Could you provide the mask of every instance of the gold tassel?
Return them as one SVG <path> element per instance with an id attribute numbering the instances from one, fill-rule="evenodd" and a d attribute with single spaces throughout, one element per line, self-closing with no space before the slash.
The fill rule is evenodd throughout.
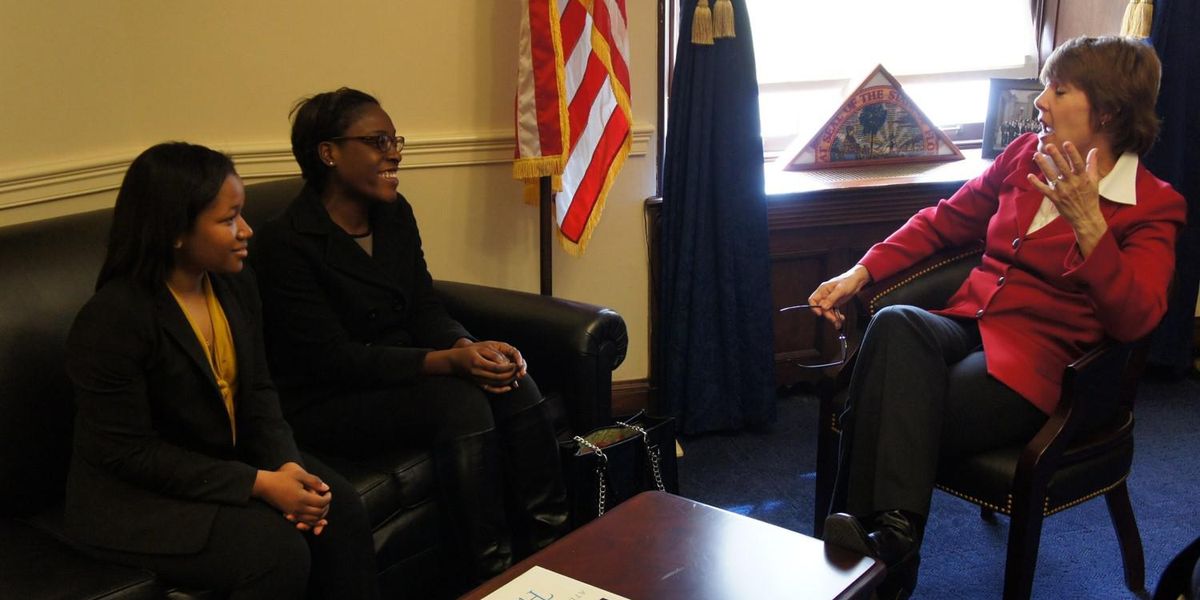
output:
<path id="1" fill-rule="evenodd" d="M 708 0 L 699 0 L 694 13 L 692 28 L 692 43 L 699 45 L 714 45 L 712 12 L 710 8 Z"/>
<path id="2" fill-rule="evenodd" d="M 734 12 L 733 6 L 731 0 L 716 0 L 713 10 L 713 22 L 714 38 L 736 38 Z"/>
<path id="3" fill-rule="evenodd" d="M 1128 37 L 1143 38 L 1150 36 L 1153 18 L 1153 0 L 1130 0 L 1124 13 L 1120 35 Z"/>

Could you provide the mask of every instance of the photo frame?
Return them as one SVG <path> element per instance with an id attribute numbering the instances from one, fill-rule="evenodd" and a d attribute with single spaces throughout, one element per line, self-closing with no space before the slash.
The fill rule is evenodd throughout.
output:
<path id="1" fill-rule="evenodd" d="M 992 159 L 998 156 L 1010 141 L 1027 132 L 1040 130 L 1038 119 L 1038 111 L 1034 104 L 1036 98 L 1042 91 L 1045 86 L 1037 79 L 1014 79 L 992 78 L 990 82 L 989 102 L 984 127 L 981 156 L 986 159 Z"/>

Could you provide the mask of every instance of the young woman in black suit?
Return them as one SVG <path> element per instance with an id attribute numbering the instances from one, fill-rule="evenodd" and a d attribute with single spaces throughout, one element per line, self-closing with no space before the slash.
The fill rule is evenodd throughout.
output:
<path id="1" fill-rule="evenodd" d="M 293 111 L 292 148 L 307 184 L 282 216 L 263 226 L 255 250 L 266 315 L 268 352 L 287 417 L 304 443 L 333 452 L 361 456 L 402 444 L 421 444 L 433 447 L 438 483 L 474 581 L 481 581 L 509 567 L 513 557 L 545 546 L 560 535 L 566 520 L 566 496 L 559 465 L 555 435 L 540 394 L 517 348 L 502 342 L 476 340 L 446 312 L 433 289 L 412 207 L 396 189 L 403 142 L 387 113 L 371 95 L 345 88 L 304 99 Z M 505 515 L 506 494 L 514 512 Z"/>
<path id="2" fill-rule="evenodd" d="M 110 561 L 153 570 L 169 583 L 228 592 L 230 598 L 303 598 L 309 585 L 325 598 L 376 598 L 378 594 L 371 533 L 360 497 L 348 483 L 315 460 L 300 453 L 282 416 L 266 364 L 260 330 L 260 309 L 253 275 L 242 271 L 251 231 L 241 215 L 245 194 L 229 158 L 204 147 L 183 143 L 166 143 L 149 148 L 133 161 L 118 193 L 106 256 L 94 295 L 77 316 L 67 343 L 67 369 L 76 389 L 77 410 L 73 456 L 67 484 L 65 519 L 68 533 L 93 554 Z"/>

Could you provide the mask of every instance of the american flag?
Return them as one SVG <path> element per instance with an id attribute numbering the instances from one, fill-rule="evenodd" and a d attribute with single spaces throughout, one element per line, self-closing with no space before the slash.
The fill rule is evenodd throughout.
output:
<path id="1" fill-rule="evenodd" d="M 604 201 L 631 148 L 631 112 L 628 61 L 629 57 L 625 0 L 523 0 L 515 113 L 517 142 L 513 176 L 526 182 L 526 198 L 536 198 L 538 177 L 552 176 L 555 195 L 555 214 L 563 247 L 572 255 L 581 255 L 603 210 Z"/>

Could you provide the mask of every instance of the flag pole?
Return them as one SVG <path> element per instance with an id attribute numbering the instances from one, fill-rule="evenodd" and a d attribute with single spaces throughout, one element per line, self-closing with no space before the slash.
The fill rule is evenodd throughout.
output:
<path id="1" fill-rule="evenodd" d="M 552 268 L 552 257 L 553 253 L 552 240 L 554 236 L 553 230 L 555 223 L 552 212 L 553 206 L 553 195 L 551 189 L 551 177 L 542 175 L 539 179 L 540 231 L 540 283 L 541 295 L 553 297 L 552 286 L 553 273 Z"/>

